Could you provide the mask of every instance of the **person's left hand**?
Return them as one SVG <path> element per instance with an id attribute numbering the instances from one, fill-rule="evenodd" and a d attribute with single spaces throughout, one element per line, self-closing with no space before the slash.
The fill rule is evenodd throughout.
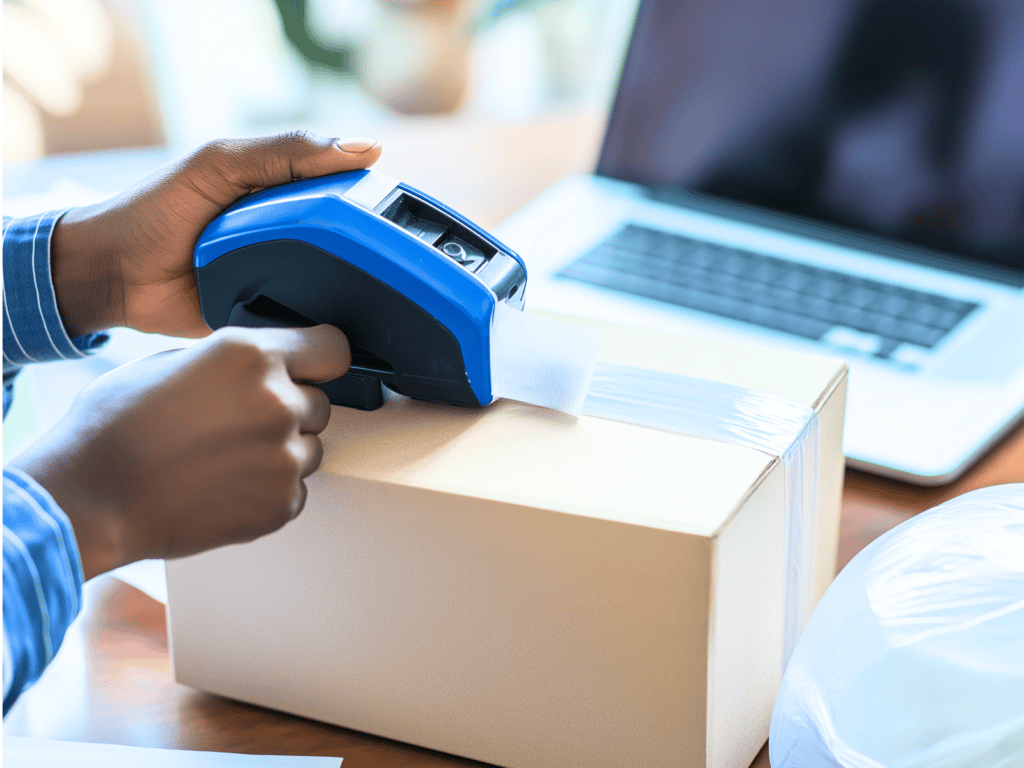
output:
<path id="1" fill-rule="evenodd" d="M 245 194 L 295 180 L 369 167 L 380 157 L 380 143 L 363 140 L 331 140 L 302 131 L 267 138 L 215 141 L 168 165 L 106 202 L 69 211 L 55 226 L 51 250 L 51 267 L 60 313 L 70 337 L 118 326 L 182 337 L 202 337 L 211 332 L 201 316 L 193 266 L 193 248 L 203 230 L 220 212 Z"/>

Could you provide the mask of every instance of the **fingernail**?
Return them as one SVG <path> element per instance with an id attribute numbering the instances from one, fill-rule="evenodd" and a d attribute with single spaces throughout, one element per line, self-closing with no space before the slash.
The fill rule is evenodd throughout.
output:
<path id="1" fill-rule="evenodd" d="M 380 142 L 370 139 L 350 139 L 346 140 L 336 139 L 334 143 L 336 147 L 342 151 L 349 153 L 364 153 L 377 146 Z"/>

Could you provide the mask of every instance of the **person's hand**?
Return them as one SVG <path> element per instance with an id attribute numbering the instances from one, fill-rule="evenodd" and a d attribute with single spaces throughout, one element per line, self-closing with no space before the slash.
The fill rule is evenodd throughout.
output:
<path id="1" fill-rule="evenodd" d="M 182 557 L 225 544 L 248 541 L 279 528 L 299 513 L 307 495 L 303 480 L 319 466 L 323 450 L 318 434 L 326 427 L 331 412 L 328 398 L 320 389 L 297 381 L 327 381 L 342 375 L 350 365 L 350 350 L 344 335 L 334 327 L 323 325 L 304 329 L 223 328 L 188 349 L 162 353 L 122 367 L 96 379 L 79 395 L 68 416 L 10 463 L 34 478 L 51 494 L 73 523 L 86 579 L 136 559 Z"/>
<path id="2" fill-rule="evenodd" d="M 59 310 L 70 337 L 117 326 L 183 337 L 201 337 L 211 332 L 201 317 L 193 265 L 193 248 L 203 230 L 222 210 L 248 193 L 294 180 L 369 167 L 380 157 L 380 144 L 368 140 L 328 140 L 303 131 L 268 138 L 214 141 L 182 159 L 168 165 L 106 202 L 69 211 L 59 222 L 53 233 L 51 263 Z"/>

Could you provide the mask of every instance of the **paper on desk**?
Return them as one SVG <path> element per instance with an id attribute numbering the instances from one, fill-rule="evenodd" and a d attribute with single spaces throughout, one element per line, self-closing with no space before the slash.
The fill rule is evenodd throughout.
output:
<path id="1" fill-rule="evenodd" d="M 163 560 L 152 559 L 139 561 L 112 571 L 111 574 L 126 583 L 137 588 L 154 599 L 166 605 L 168 601 L 165 565 Z"/>
<path id="2" fill-rule="evenodd" d="M 71 763 L 78 768 L 135 768 L 142 765 L 152 768 L 284 768 L 340 768 L 342 757 L 310 757 L 274 756 L 159 749 L 58 741 L 16 737 L 4 737 L 3 762 L 6 768 L 64 768 Z"/>

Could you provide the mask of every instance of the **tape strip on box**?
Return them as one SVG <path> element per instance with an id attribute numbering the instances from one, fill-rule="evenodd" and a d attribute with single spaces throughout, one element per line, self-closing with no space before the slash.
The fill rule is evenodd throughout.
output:
<path id="1" fill-rule="evenodd" d="M 817 496 L 818 425 L 815 410 L 778 397 L 733 385 L 632 367 L 598 362 L 599 334 L 594 330 L 528 314 L 498 303 L 491 332 L 492 394 L 501 397 L 581 415 L 614 420 L 755 449 L 782 460 L 785 476 L 786 578 L 783 663 L 788 661 L 797 640 L 810 615 L 815 556 Z"/>
<path id="2" fill-rule="evenodd" d="M 751 448 L 782 459 L 785 476 L 786 588 L 783 664 L 787 662 L 811 611 L 816 533 L 818 426 L 815 410 L 777 397 L 729 384 L 608 363 L 597 363 L 582 409 L 582 415 L 615 420 Z"/>

